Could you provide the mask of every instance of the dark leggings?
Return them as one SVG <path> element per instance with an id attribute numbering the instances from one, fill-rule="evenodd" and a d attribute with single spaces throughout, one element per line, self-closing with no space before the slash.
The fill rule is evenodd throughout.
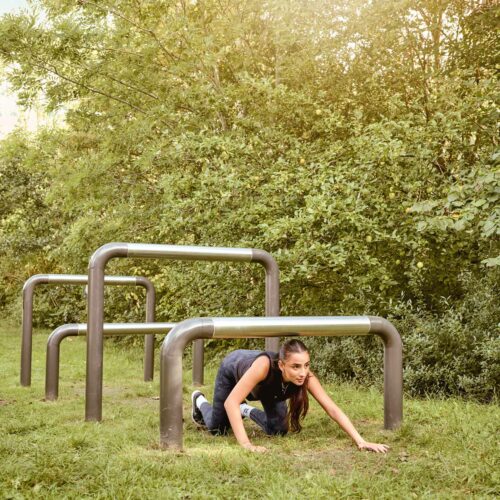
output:
<path id="1" fill-rule="evenodd" d="M 224 403 L 231 392 L 235 385 L 234 379 L 222 364 L 219 370 L 215 382 L 213 406 L 208 403 L 203 403 L 200 408 L 205 424 L 212 434 L 226 434 L 230 427 L 229 419 L 224 407 Z M 264 411 L 256 408 L 250 412 L 250 417 L 267 435 L 284 435 L 288 432 L 287 415 L 287 406 L 284 401 L 262 400 Z"/>

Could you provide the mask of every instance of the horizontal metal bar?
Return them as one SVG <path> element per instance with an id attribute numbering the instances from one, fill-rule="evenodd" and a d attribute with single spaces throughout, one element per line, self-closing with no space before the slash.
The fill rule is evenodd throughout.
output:
<path id="1" fill-rule="evenodd" d="M 167 333 L 178 323 L 168 322 L 161 322 L 157 323 L 104 323 L 103 328 L 103 332 L 104 336 L 138 334 L 156 334 Z M 87 332 L 87 324 L 78 324 L 78 335 L 86 336 Z"/>
<path id="2" fill-rule="evenodd" d="M 88 275 L 81 275 L 59 274 L 47 274 L 47 283 L 54 284 L 54 283 L 61 284 L 81 284 L 83 285 L 88 283 Z M 105 284 L 112 285 L 137 285 L 137 276 L 105 276 L 104 280 Z"/>
<path id="3" fill-rule="evenodd" d="M 158 244 L 151 244 L 127 243 L 128 252 L 128 256 L 132 256 L 152 258 L 163 257 L 180 260 L 207 260 L 222 261 L 226 260 L 231 261 L 252 261 L 252 249 L 246 248 L 207 247 L 199 246 L 166 245 Z"/>
<path id="4" fill-rule="evenodd" d="M 211 318 L 214 325 L 214 338 L 267 337 L 272 336 L 321 336 L 352 335 L 367 335 L 370 331 L 370 319 L 366 316 L 334 316 L 332 317 L 273 317 L 227 318 L 221 317 Z"/>
<path id="5" fill-rule="evenodd" d="M 60 274 L 47 274 L 48 280 L 47 282 L 53 284 L 53 283 L 62 284 L 87 284 L 88 280 L 88 276 L 84 275 Z"/>

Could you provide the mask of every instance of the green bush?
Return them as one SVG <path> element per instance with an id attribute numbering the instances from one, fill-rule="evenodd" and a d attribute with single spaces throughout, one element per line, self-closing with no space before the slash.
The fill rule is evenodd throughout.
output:
<path id="1" fill-rule="evenodd" d="M 475 304 L 471 286 L 494 290 L 490 277 L 500 265 L 500 184 L 498 142 L 498 74 L 493 54 L 498 45 L 497 6 L 490 2 L 409 2 L 302 0 L 171 2 L 149 1 L 139 10 L 135 1 L 103 2 L 33 0 L 44 8 L 46 22 L 35 22 L 36 15 L 8 15 L 0 18 L 0 53 L 10 83 L 26 106 L 42 93 L 48 110 L 66 108 L 65 126 L 28 136 L 17 131 L 0 143 L 0 308 L 5 315 L 19 315 L 22 283 L 34 273 L 86 273 L 90 255 L 103 244 L 114 241 L 263 248 L 275 256 L 281 268 L 282 315 L 376 314 L 394 318 L 404 335 L 407 388 L 415 393 L 442 392 L 491 399 L 496 378 L 494 300 L 478 290 Z M 174 321 L 201 315 L 263 315 L 263 273 L 254 266 L 113 259 L 106 273 L 148 276 L 158 290 L 157 320 Z M 375 339 L 345 339 L 338 343 L 319 342 L 318 369 L 370 382 L 380 379 L 380 350 Z M 85 318 L 85 306 L 79 290 L 43 288 L 35 300 L 37 325 L 52 326 Z M 143 294 L 129 290 L 107 294 L 105 319 L 129 321 L 143 318 Z"/>
<path id="2" fill-rule="evenodd" d="M 389 319 L 395 324 L 402 336 L 404 348 L 404 390 L 410 394 L 423 396 L 429 394 L 454 395 L 485 401 L 490 401 L 497 398 L 500 384 L 500 313 L 498 308 L 499 284 L 499 272 L 495 271 L 479 279 L 467 275 L 460 278 L 465 291 L 461 300 L 451 303 L 443 298 L 441 302 L 441 311 L 433 313 L 409 302 L 401 302 L 393 306 Z M 373 337 L 359 338 L 352 337 L 337 339 L 310 339 L 308 344 L 313 353 L 313 365 L 317 372 L 325 377 L 355 380 L 361 384 L 381 384 L 383 379 L 383 349 L 381 341 Z"/>

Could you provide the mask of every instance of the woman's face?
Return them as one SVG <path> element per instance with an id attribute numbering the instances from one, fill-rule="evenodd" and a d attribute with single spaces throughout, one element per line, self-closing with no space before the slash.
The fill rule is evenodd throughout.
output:
<path id="1" fill-rule="evenodd" d="M 291 353 L 285 361 L 279 361 L 278 365 L 282 373 L 284 382 L 291 382 L 297 386 L 303 385 L 309 373 L 310 361 L 309 353 L 305 351 L 298 353 Z"/>

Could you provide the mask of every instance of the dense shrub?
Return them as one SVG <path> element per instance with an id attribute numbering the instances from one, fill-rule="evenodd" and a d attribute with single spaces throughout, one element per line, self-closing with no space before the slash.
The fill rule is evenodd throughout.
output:
<path id="1" fill-rule="evenodd" d="M 487 401 L 497 398 L 500 385 L 500 312 L 498 306 L 500 275 L 495 271 L 480 279 L 462 275 L 461 281 L 465 291 L 460 300 L 451 303 L 445 298 L 441 299 L 441 311 L 433 313 L 409 302 L 394 304 L 389 319 L 395 324 L 402 336 L 404 347 L 404 390 L 412 395 L 425 395 L 435 393 L 443 395 L 454 395 Z M 383 380 L 383 350 L 381 341 L 373 337 L 351 338 L 338 339 L 311 339 L 308 343 L 313 353 L 313 366 L 324 377 L 353 379 L 362 384 L 381 384 Z"/>
<path id="2" fill-rule="evenodd" d="M 104 243 L 120 241 L 265 248 L 277 258 L 281 269 L 283 315 L 376 314 L 395 318 L 405 338 L 408 388 L 415 392 L 462 393 L 488 399 L 493 393 L 495 330 L 492 272 L 499 266 L 500 186 L 498 143 L 498 81 L 493 53 L 498 43 L 497 4 L 486 1 L 412 2 L 304 0 L 207 0 L 202 2 L 37 0 L 45 8 L 44 23 L 29 15 L 6 16 L 0 20 L 0 56 L 7 67 L 8 79 L 26 106 L 41 93 L 48 110 L 65 108 L 65 126 L 28 137 L 17 131 L 0 144 L 0 276 L 0 306 L 4 314 L 19 315 L 21 285 L 31 274 L 48 272 L 85 273 L 90 255 Z M 263 273 L 253 265 L 114 260 L 106 272 L 150 276 L 158 290 L 158 319 L 174 321 L 201 315 L 259 315 L 263 313 Z M 325 342 L 318 361 L 320 370 L 375 382 L 380 372 L 380 350 L 373 339 L 345 339 L 338 344 Z M 50 326 L 86 318 L 80 290 L 44 288 L 36 301 L 36 323 Z M 110 291 L 106 299 L 108 320 L 141 320 L 144 295 L 130 291 Z M 472 305 L 471 284 L 483 284 L 490 295 Z M 335 351 L 335 366 L 330 366 L 329 353 Z"/>

